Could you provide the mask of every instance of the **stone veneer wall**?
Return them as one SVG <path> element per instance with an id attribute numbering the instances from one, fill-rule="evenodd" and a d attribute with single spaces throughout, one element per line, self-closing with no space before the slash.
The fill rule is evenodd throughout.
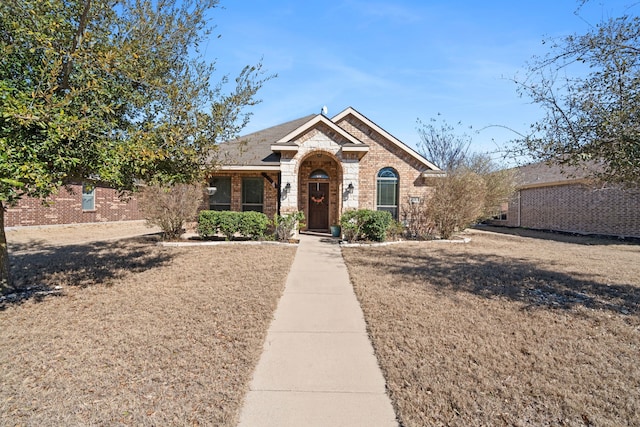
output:
<path id="1" fill-rule="evenodd" d="M 5 215 L 5 223 L 6 227 L 21 226 L 52 225 L 65 224 L 139 220 L 143 219 L 138 207 L 137 199 L 133 196 L 128 200 L 120 200 L 117 191 L 111 188 L 96 186 L 95 191 L 95 209 L 91 211 L 82 211 L 82 184 L 75 183 L 68 186 L 71 191 L 63 187 L 58 193 L 47 199 L 49 206 L 44 206 L 39 198 L 25 198 L 19 201 L 16 206 L 7 208 Z"/>
<path id="2" fill-rule="evenodd" d="M 595 234 L 626 237 L 640 237 L 640 189 L 623 189 L 616 187 L 599 188 L 581 184 L 569 184 L 521 189 L 510 202 L 506 221 L 493 222 L 511 226 L 517 226 L 535 229 L 551 230 L 584 234 Z"/>
<path id="3" fill-rule="evenodd" d="M 329 224 L 336 224 L 340 216 L 341 200 L 341 190 L 342 172 L 337 161 L 328 155 L 321 152 L 317 152 L 309 155 L 303 160 L 299 168 L 299 185 L 298 210 L 307 212 L 309 200 L 309 196 L 308 192 L 309 182 L 324 182 L 321 180 L 313 181 L 309 180 L 309 176 L 315 169 L 323 169 L 329 176 L 329 193 L 328 197 L 329 203 Z"/>
<path id="4" fill-rule="evenodd" d="M 330 170 L 325 169 L 330 175 L 330 192 L 332 202 L 330 206 L 329 219 L 330 223 L 338 222 L 339 215 L 344 209 L 357 207 L 357 190 L 348 198 L 342 197 L 343 189 L 351 182 L 358 182 L 359 163 L 346 159 L 342 152 L 340 142 L 342 137 L 326 126 L 322 125 L 307 132 L 296 141 L 299 147 L 296 153 L 292 156 L 283 153 L 281 159 L 282 184 L 291 183 L 291 191 L 282 201 L 281 209 L 282 213 L 288 213 L 298 210 L 306 210 L 309 174 L 313 166 L 320 161 Z M 320 157 L 313 158 L 320 153 Z"/>

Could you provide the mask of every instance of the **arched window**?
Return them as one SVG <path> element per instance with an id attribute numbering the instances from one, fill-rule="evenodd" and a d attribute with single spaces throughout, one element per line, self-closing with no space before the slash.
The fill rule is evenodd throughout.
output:
<path id="1" fill-rule="evenodd" d="M 329 179 L 329 177 L 327 173 L 322 169 L 316 169 L 310 174 L 309 179 Z"/>
<path id="2" fill-rule="evenodd" d="M 398 187 L 399 177 L 397 172 L 393 168 L 387 167 L 380 170 L 377 175 L 377 210 L 386 211 L 390 212 L 394 219 L 398 219 Z"/>

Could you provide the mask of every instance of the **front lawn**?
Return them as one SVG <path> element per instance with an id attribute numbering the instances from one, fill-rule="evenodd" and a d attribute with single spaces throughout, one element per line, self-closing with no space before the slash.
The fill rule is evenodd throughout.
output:
<path id="1" fill-rule="evenodd" d="M 534 233 L 530 237 L 473 231 L 470 244 L 427 242 L 377 247 L 344 248 L 343 253 L 398 415 L 403 426 L 551 425 L 598 426 L 640 425 L 640 246 L 622 244 L 612 241 Z"/>
<path id="2" fill-rule="evenodd" d="M 203 425 L 232 426 L 236 424 L 243 397 L 261 352 L 265 335 L 283 288 L 295 251 L 294 247 L 269 245 L 254 246 L 238 245 L 174 248 L 157 247 L 152 236 L 119 241 L 81 243 L 55 247 L 47 241 L 14 244 L 13 272 L 21 285 L 52 289 L 60 285 L 63 295 L 6 304 L 0 312 L 0 425 L 65 426 L 116 425 L 154 426 L 167 425 Z"/>

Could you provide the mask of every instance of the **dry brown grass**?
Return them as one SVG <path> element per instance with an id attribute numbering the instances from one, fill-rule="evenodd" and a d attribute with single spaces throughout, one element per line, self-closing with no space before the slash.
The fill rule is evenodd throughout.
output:
<path id="1" fill-rule="evenodd" d="M 284 284 L 295 251 L 294 247 L 233 245 L 177 248 L 157 247 L 153 236 L 119 241 L 84 243 L 54 247 L 47 241 L 14 240 L 13 270 L 22 285 L 61 285 L 65 295 L 6 305 L 0 315 L 0 367 L 2 385 L 0 389 L 0 424 L 38 426 L 132 425 L 235 425 L 243 396 L 262 349 L 264 337 Z"/>
<path id="2" fill-rule="evenodd" d="M 640 425 L 640 246 L 602 240 L 531 233 L 535 238 L 474 231 L 470 244 L 417 243 L 371 248 L 344 248 L 343 252 L 399 418 L 404 426 L 555 425 L 584 426 L 607 426 Z"/>

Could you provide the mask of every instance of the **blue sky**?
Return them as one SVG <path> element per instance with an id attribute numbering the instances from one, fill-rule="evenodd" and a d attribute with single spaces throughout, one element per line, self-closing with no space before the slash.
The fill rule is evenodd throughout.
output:
<path id="1" fill-rule="evenodd" d="M 214 11 L 215 35 L 203 49 L 208 59 L 216 59 L 218 73 L 235 76 L 244 65 L 257 63 L 262 57 L 265 69 L 279 76 L 265 84 L 259 95 L 263 102 L 252 109 L 253 115 L 245 134 L 320 111 L 325 104 L 331 117 L 350 105 L 414 149 L 419 141 L 416 119 L 427 121 L 438 114 L 451 124 L 460 122 L 477 130 L 493 125 L 503 125 L 525 133 L 529 124 L 541 116 L 539 108 L 518 97 L 514 83 L 508 79 L 524 73 L 527 59 L 547 52 L 543 39 L 584 32 L 603 18 L 620 15 L 633 0 L 590 1 L 575 14 L 579 2 L 572 0 L 500 1 L 380 1 L 346 0 L 317 2 L 278 0 L 259 0 L 245 1 L 221 0 L 222 8 Z M 495 151 L 516 135 L 501 128 L 489 128 L 478 132 L 468 131 L 473 138 L 471 149 L 475 151 Z"/>

